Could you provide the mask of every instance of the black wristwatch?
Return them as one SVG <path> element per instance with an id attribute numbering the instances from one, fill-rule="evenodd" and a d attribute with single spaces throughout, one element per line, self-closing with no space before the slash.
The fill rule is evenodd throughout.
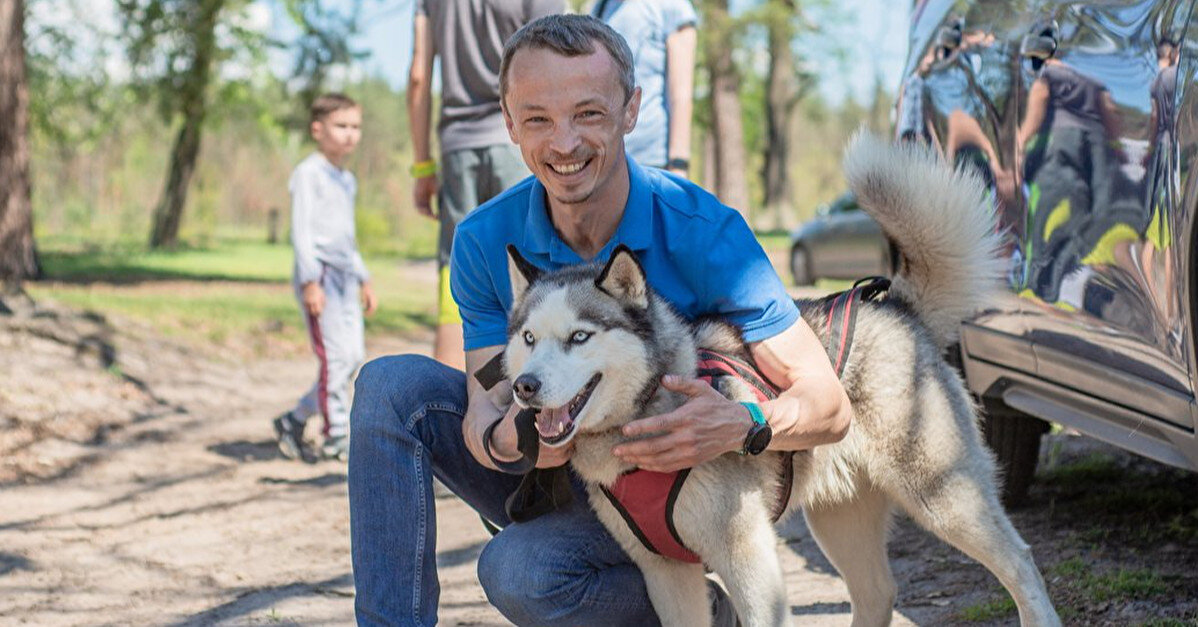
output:
<path id="1" fill-rule="evenodd" d="M 742 402 L 741 404 L 748 409 L 753 420 L 753 424 L 747 434 L 741 451 L 741 455 L 758 455 L 765 451 L 772 439 L 772 430 L 767 422 L 761 409 L 756 403 Z"/>

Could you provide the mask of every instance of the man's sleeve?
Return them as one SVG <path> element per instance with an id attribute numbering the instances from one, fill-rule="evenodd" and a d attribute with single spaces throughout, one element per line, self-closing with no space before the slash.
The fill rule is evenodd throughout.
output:
<path id="1" fill-rule="evenodd" d="M 292 198 L 291 227 L 291 239 L 294 253 L 296 277 L 300 285 L 320 281 L 322 268 L 318 259 L 313 239 L 313 227 L 312 220 L 316 207 L 317 199 L 313 177 L 303 169 L 297 169 L 293 174 L 289 185 Z"/>
<path id="2" fill-rule="evenodd" d="M 662 6 L 664 31 L 667 36 L 686 26 L 695 26 L 698 21 L 698 16 L 690 0 L 665 0 Z"/>
<path id="3" fill-rule="evenodd" d="M 729 210 L 720 224 L 706 226 L 712 230 L 708 236 L 696 238 L 696 251 L 700 251 L 706 262 L 690 264 L 685 271 L 693 273 L 688 279 L 698 288 L 696 292 L 702 300 L 703 311 L 721 316 L 740 327 L 746 342 L 756 342 L 770 338 L 789 328 L 799 317 L 799 310 L 782 283 L 765 252 L 742 217 L 734 211 Z"/>
<path id="4" fill-rule="evenodd" d="M 459 229 L 455 234 L 451 253 L 450 274 L 450 286 L 452 295 L 458 306 L 463 326 L 464 347 L 467 351 L 504 344 L 506 339 L 507 314 L 496 292 L 497 288 L 488 270 L 487 262 L 477 241 Z"/>
<path id="5" fill-rule="evenodd" d="M 566 8 L 565 0 L 525 0 L 526 18 L 526 23 L 548 15 L 553 15 L 563 13 Z"/>
<path id="6" fill-rule="evenodd" d="M 354 274 L 360 283 L 370 282 L 371 276 L 359 251 L 354 251 L 352 261 Z"/>

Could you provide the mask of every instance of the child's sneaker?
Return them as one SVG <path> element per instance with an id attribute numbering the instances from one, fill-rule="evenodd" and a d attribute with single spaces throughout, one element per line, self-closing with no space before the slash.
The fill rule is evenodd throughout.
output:
<path id="1" fill-rule="evenodd" d="M 324 459 L 336 460 L 344 462 L 348 460 L 349 437 L 345 435 L 339 436 L 331 436 L 326 438 L 321 448 L 321 452 Z"/>
<path id="2" fill-rule="evenodd" d="M 304 423 L 298 422 L 293 413 L 289 411 L 273 420 L 273 424 L 277 438 L 279 451 L 286 459 L 304 459 L 308 457 L 303 438 Z"/>

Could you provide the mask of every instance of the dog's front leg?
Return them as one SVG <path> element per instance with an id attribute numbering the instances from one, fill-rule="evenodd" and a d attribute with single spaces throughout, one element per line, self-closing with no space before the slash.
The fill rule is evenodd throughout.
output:
<path id="1" fill-rule="evenodd" d="M 741 624 L 747 627 L 777 627 L 788 624 L 788 607 L 782 570 L 776 547 L 777 537 L 763 508 L 755 515 L 744 515 L 736 517 L 723 534 L 712 539 L 721 543 L 722 547 L 713 547 L 703 553 L 709 566 L 725 583 L 736 607 Z"/>
<path id="2" fill-rule="evenodd" d="M 633 557 L 643 574 L 650 599 L 663 627 L 708 627 L 711 623 L 711 604 L 708 598 L 708 589 L 702 565 L 673 560 L 646 553 L 641 556 Z"/>

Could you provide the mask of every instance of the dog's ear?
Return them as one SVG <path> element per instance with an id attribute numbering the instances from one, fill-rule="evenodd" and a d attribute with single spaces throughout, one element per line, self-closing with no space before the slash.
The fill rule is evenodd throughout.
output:
<path id="1" fill-rule="evenodd" d="M 628 247 L 621 243 L 613 252 L 607 264 L 595 281 L 596 287 L 619 300 L 627 302 L 644 309 L 648 305 L 648 292 L 646 276 L 639 261 Z"/>
<path id="2" fill-rule="evenodd" d="M 509 259 L 509 275 L 512 291 L 513 301 L 519 301 L 528 288 L 541 274 L 541 270 L 523 258 L 514 245 L 508 244 L 506 248 Z"/>

